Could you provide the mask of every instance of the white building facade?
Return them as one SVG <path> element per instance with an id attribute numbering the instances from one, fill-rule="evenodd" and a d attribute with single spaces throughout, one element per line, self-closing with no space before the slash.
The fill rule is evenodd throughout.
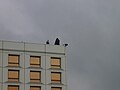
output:
<path id="1" fill-rule="evenodd" d="M 59 45 L 41 44 L 32 43 L 22 42 L 4 41 L 0 41 L 0 90 L 67 90 L 67 70 L 66 65 L 67 67 L 66 53 L 65 46 Z"/>

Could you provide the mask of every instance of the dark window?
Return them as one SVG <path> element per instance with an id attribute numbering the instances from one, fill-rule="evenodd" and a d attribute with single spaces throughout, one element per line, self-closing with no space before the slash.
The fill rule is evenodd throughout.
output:
<path id="1" fill-rule="evenodd" d="M 41 65 L 41 57 L 39 56 L 30 56 L 30 66 L 33 67 L 40 67 Z"/>
<path id="2" fill-rule="evenodd" d="M 51 72 L 51 83 L 61 83 L 61 72 Z"/>
<path id="3" fill-rule="evenodd" d="M 62 88 L 60 87 L 51 87 L 51 90 L 62 90 Z"/>
<path id="4" fill-rule="evenodd" d="M 19 80 L 19 70 L 8 70 L 8 81 L 14 82 L 18 82 Z"/>
<path id="5" fill-rule="evenodd" d="M 15 55 L 9 54 L 8 57 L 8 66 L 19 66 L 19 55 Z"/>
<path id="6" fill-rule="evenodd" d="M 53 57 L 51 59 L 51 68 L 59 68 L 57 69 L 61 68 L 61 58 L 57 58 Z"/>
<path id="7" fill-rule="evenodd" d="M 39 86 L 30 86 L 30 90 L 41 90 L 41 87 Z"/>
<path id="8" fill-rule="evenodd" d="M 41 72 L 39 71 L 30 71 L 30 82 L 41 82 Z"/>
<path id="9" fill-rule="evenodd" d="M 17 85 L 8 85 L 8 90 L 19 90 L 19 86 Z"/>

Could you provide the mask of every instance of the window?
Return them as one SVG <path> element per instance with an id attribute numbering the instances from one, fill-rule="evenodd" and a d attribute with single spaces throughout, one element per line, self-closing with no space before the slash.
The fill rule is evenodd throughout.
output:
<path id="1" fill-rule="evenodd" d="M 19 80 L 19 70 L 8 70 L 8 81 L 14 82 L 18 82 Z"/>
<path id="2" fill-rule="evenodd" d="M 39 71 L 30 71 L 30 82 L 41 82 L 41 72 Z"/>
<path id="3" fill-rule="evenodd" d="M 17 85 L 8 85 L 8 90 L 19 90 L 19 86 Z"/>
<path id="4" fill-rule="evenodd" d="M 8 57 L 8 66 L 19 66 L 19 55 L 13 55 L 9 54 Z"/>
<path id="5" fill-rule="evenodd" d="M 41 87 L 39 86 L 30 86 L 30 90 L 41 90 Z"/>
<path id="6" fill-rule="evenodd" d="M 40 56 L 30 56 L 30 66 L 33 67 L 40 67 L 41 65 L 41 60 Z"/>
<path id="7" fill-rule="evenodd" d="M 59 58 L 52 57 L 51 60 L 51 68 L 59 68 L 57 69 L 61 68 L 61 59 Z"/>
<path id="8" fill-rule="evenodd" d="M 61 72 L 51 72 L 51 82 L 54 83 L 61 83 Z"/>
<path id="9" fill-rule="evenodd" d="M 60 87 L 52 87 L 51 90 L 62 90 L 62 88 Z"/>

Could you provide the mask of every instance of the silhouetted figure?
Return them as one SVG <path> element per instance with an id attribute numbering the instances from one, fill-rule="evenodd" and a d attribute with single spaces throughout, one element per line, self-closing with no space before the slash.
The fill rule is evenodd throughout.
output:
<path id="1" fill-rule="evenodd" d="M 49 40 L 48 41 L 47 39 L 46 44 L 49 44 Z"/>
<path id="2" fill-rule="evenodd" d="M 68 44 L 64 44 L 66 48 L 68 45 Z"/>
<path id="3" fill-rule="evenodd" d="M 56 38 L 54 46 L 55 45 L 60 45 L 60 40 L 57 38 Z"/>

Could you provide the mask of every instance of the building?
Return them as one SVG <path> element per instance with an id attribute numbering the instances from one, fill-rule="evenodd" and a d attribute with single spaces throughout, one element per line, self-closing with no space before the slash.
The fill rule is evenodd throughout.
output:
<path id="1" fill-rule="evenodd" d="M 23 42 L 4 41 L 0 41 L 0 90 L 67 90 L 67 83 L 66 70 L 67 72 L 66 66 L 67 62 L 66 58 L 65 47 L 61 45 L 40 44 Z"/>

